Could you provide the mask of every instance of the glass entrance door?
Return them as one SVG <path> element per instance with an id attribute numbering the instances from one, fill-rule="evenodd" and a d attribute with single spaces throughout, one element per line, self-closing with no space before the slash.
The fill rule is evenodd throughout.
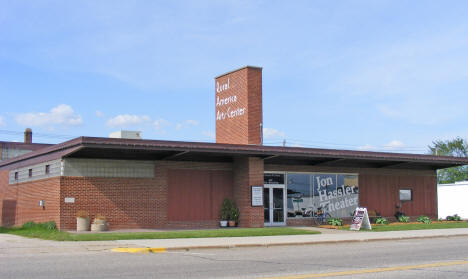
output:
<path id="1" fill-rule="evenodd" d="M 280 185 L 274 184 L 276 185 L 264 185 L 264 220 L 265 226 L 281 226 L 286 224 L 285 219 L 285 189 L 284 185 Z"/>

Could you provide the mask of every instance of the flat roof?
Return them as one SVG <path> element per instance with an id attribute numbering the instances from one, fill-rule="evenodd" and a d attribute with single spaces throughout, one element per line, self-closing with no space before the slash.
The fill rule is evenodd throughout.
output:
<path id="1" fill-rule="evenodd" d="M 262 70 L 262 67 L 247 65 L 242 67 L 241 67 L 230 71 L 217 76 L 214 78 L 216 79 L 223 76 L 230 74 L 237 71 L 241 70 L 245 68 L 249 68 Z"/>
<path id="2" fill-rule="evenodd" d="M 0 169 L 10 169 L 62 158 L 84 158 L 107 159 L 194 161 L 205 162 L 232 162 L 235 157 L 242 156 L 263 157 L 265 164 L 306 165 L 315 166 L 369 168 L 416 169 L 432 170 L 463 165 L 468 165 L 468 158 L 414 154 L 326 149 L 276 146 L 225 144 L 198 142 L 170 141 L 91 137 L 80 137 L 62 143 L 50 146 L 13 158 L 0 162 Z"/>

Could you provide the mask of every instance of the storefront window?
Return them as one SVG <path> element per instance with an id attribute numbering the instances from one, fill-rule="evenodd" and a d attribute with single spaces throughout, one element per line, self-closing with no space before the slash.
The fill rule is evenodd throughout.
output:
<path id="1" fill-rule="evenodd" d="M 358 196 L 359 192 L 357 175 L 341 174 L 327 174 L 317 173 L 313 174 L 299 173 L 287 173 L 287 182 L 286 186 L 287 190 L 287 217 L 294 218 L 314 217 L 319 212 L 326 209 L 327 216 L 340 218 L 347 217 L 351 217 L 355 208 L 359 205 Z"/>
<path id="2" fill-rule="evenodd" d="M 287 173 L 287 205 L 288 209 L 287 216 L 290 217 L 310 217 L 313 209 L 313 190 L 311 186 L 311 175 L 307 174 L 303 174 Z"/>
<path id="3" fill-rule="evenodd" d="M 349 175 L 337 174 L 337 185 L 336 198 L 333 192 L 333 198 L 329 200 L 328 209 L 332 217 L 351 217 L 355 209 L 359 204 L 358 195 L 359 197 L 358 179 L 358 175 Z"/>

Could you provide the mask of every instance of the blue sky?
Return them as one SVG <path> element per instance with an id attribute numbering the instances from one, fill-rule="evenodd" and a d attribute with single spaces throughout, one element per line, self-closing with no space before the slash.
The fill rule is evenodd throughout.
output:
<path id="1" fill-rule="evenodd" d="M 263 66 L 263 98 L 264 136 L 266 144 L 280 144 L 285 139 L 288 146 L 295 146 L 424 153 L 434 139 L 468 138 L 468 22 L 466 1 L 305 1 L 0 1 L 0 140 L 22 140 L 22 131 L 27 127 L 33 128 L 35 142 L 59 142 L 75 136 L 105 136 L 120 129 L 141 130 L 144 138 L 192 141 L 214 141 L 214 76 L 247 65 Z"/>

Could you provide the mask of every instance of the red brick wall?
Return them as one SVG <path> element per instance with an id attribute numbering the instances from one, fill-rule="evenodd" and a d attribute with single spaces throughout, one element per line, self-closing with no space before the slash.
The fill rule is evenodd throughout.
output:
<path id="1" fill-rule="evenodd" d="M 259 158 L 247 157 L 239 157 L 234 160 L 233 172 L 234 176 L 234 200 L 239 208 L 240 211 L 239 226 L 244 227 L 264 227 L 264 207 L 251 207 L 251 186 L 263 186 L 263 160 Z"/>
<path id="2" fill-rule="evenodd" d="M 169 170 L 185 170 L 197 170 L 220 171 L 232 171 L 232 164 L 228 163 L 216 163 L 194 162 L 185 162 L 163 161 L 156 161 L 156 165 L 155 176 L 160 187 L 166 191 L 166 196 L 168 193 L 168 174 Z M 192 221 L 185 221 L 167 220 L 166 216 L 167 221 L 165 226 L 168 228 L 211 228 L 219 226 L 218 220 Z M 166 204 L 166 209 L 168 206 L 168 202 L 167 200 L 163 202 L 167 203 Z M 164 213 L 167 217 L 167 213 L 165 212 Z"/>
<path id="3" fill-rule="evenodd" d="M 19 226 L 28 221 L 40 222 L 55 221 L 60 227 L 60 221 L 59 214 L 60 210 L 59 195 L 59 177 L 44 179 L 31 182 L 12 184 L 8 184 L 8 171 L 2 171 L 0 174 L 0 211 L 2 226 L 10 226 L 12 225 Z M 39 200 L 45 200 L 45 207 L 39 207 Z"/>
<path id="4" fill-rule="evenodd" d="M 246 67 L 219 77 L 215 81 L 215 108 L 216 130 L 216 143 L 243 144 L 261 144 L 261 129 L 260 125 L 262 122 L 262 72 L 261 68 Z M 242 115 L 232 117 L 231 112 L 238 110 L 243 111 Z M 228 102 L 223 104 L 223 100 Z"/>
<path id="5" fill-rule="evenodd" d="M 392 217 L 396 210 L 395 205 L 399 203 L 399 198 L 398 193 L 399 189 L 413 189 L 413 201 L 403 203 L 402 210 L 406 215 L 410 216 L 427 215 L 433 218 L 437 218 L 437 181 L 436 172 L 431 170 L 410 170 L 359 168 L 351 168 L 347 167 L 339 168 L 297 165 L 296 166 L 286 165 L 275 165 L 265 164 L 265 171 L 316 172 L 343 173 L 355 173 L 359 174 L 359 199 L 360 205 L 366 207 L 370 210 L 375 210 L 384 216 Z M 288 225 L 300 225 L 301 221 L 293 221 L 288 218 Z"/>
<path id="6" fill-rule="evenodd" d="M 386 175 L 364 174 L 359 176 L 359 188 L 360 192 L 359 197 L 361 206 L 365 206 L 369 209 L 373 209 L 385 216 L 393 216 L 396 211 L 395 207 L 399 203 L 399 189 L 412 189 L 413 199 L 412 201 L 403 202 L 401 209 L 407 216 L 413 216 L 426 215 L 437 219 L 437 180 L 436 176 L 420 176 Z"/>
<path id="7" fill-rule="evenodd" d="M 9 176 L 8 171 L 0 171 L 0 226 L 9 226 L 14 224 L 15 220 L 16 212 L 15 214 L 16 208 L 16 188 L 11 188 L 8 184 Z M 12 198 L 15 203 L 13 210 L 12 206 L 11 202 Z M 12 193 L 9 192 L 14 190 L 14 192 Z"/>
<path id="8" fill-rule="evenodd" d="M 264 123 L 263 122 L 262 105 L 262 69 L 258 68 L 247 68 L 248 88 L 248 144 L 255 144 L 259 145 L 262 144 L 262 128 L 260 124 Z"/>
<path id="9" fill-rule="evenodd" d="M 158 184 L 155 179 L 139 178 L 102 178 L 80 177 L 62 177 L 61 182 L 61 230 L 76 230 L 76 215 L 79 210 L 85 210 L 90 214 L 91 220 L 98 214 L 104 215 L 107 219 L 110 230 L 128 228 L 152 228 L 165 226 L 166 220 L 166 192 Z M 65 197 L 71 197 L 75 198 L 75 203 L 64 203 Z"/>
<path id="10" fill-rule="evenodd" d="M 76 214 L 78 210 L 87 210 L 92 218 L 97 214 L 101 214 L 107 217 L 110 230 L 132 228 L 179 228 L 214 227 L 218 225 L 217 220 L 168 220 L 168 171 L 175 169 L 216 170 L 231 171 L 231 164 L 200 163 L 194 162 L 174 162 L 156 161 L 155 179 L 141 178 L 104 178 L 62 177 L 60 198 L 61 202 L 61 230 L 76 230 Z M 75 203 L 64 203 L 65 197 L 75 197 Z"/>
<path id="11" fill-rule="evenodd" d="M 232 193 L 233 189 L 232 182 L 232 172 L 219 170 L 198 170 L 176 169 L 170 169 L 168 173 L 168 218 L 169 222 L 178 221 L 192 222 L 201 221 L 218 221 L 218 217 L 222 202 L 226 198 L 232 199 Z"/>

